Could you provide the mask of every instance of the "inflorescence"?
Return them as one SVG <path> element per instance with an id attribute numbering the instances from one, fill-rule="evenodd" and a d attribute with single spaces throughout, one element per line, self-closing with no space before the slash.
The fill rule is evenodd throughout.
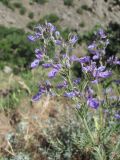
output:
<path id="1" fill-rule="evenodd" d="M 96 91 L 95 87 L 97 87 L 107 79 L 113 75 L 112 69 L 107 67 L 111 65 L 120 65 L 120 60 L 114 56 L 107 58 L 106 53 L 106 48 L 109 44 L 109 41 L 103 29 L 99 29 L 96 33 L 96 37 L 94 41 L 88 46 L 89 55 L 81 57 L 76 55 L 72 54 L 74 46 L 77 44 L 78 38 L 76 34 L 70 34 L 68 37 L 68 41 L 64 40 L 59 31 L 57 31 L 56 27 L 50 23 L 45 23 L 45 25 L 38 25 L 35 29 L 35 34 L 27 36 L 30 42 L 36 42 L 40 41 L 41 47 L 35 49 L 35 59 L 31 64 L 31 68 L 33 69 L 40 66 L 45 69 L 49 70 L 48 75 L 48 79 L 43 86 L 39 86 L 39 90 L 37 94 L 33 96 L 32 101 L 38 101 L 43 94 L 48 94 L 54 96 L 60 95 L 74 100 L 77 105 L 80 104 L 79 108 L 84 104 L 88 105 L 91 109 L 98 109 L 102 105 L 106 103 L 103 97 L 97 94 L 100 90 Z M 75 63 L 79 63 L 81 67 L 81 71 L 82 75 L 81 77 L 75 77 L 74 73 L 72 69 Z M 51 43 L 55 48 L 54 58 L 50 58 L 48 51 L 48 47 Z M 52 80 L 59 76 L 60 82 L 52 86 Z M 114 114 L 117 119 L 120 119 L 120 115 L 118 112 Z M 84 87 L 82 83 L 83 78 L 84 80 Z M 59 94 L 58 90 L 62 90 Z"/>

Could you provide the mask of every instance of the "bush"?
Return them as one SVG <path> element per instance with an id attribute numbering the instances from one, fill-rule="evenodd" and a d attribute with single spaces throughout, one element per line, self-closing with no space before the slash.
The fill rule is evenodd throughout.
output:
<path id="1" fill-rule="evenodd" d="M 81 9 L 92 12 L 92 9 L 86 5 L 82 5 L 81 8 Z"/>
<path id="2" fill-rule="evenodd" d="M 73 0 L 64 0 L 64 5 L 71 6 L 73 6 Z"/>
<path id="3" fill-rule="evenodd" d="M 26 8 L 22 6 L 19 11 L 21 15 L 24 15 L 26 12 Z"/>
<path id="4" fill-rule="evenodd" d="M 14 11 L 14 7 L 10 2 L 10 0 L 0 0 L 0 2 L 1 2 L 6 6 L 12 10 Z"/>
<path id="5" fill-rule="evenodd" d="M 83 10 L 80 6 L 76 11 L 77 13 L 82 15 L 83 14 Z"/>
<path id="6" fill-rule="evenodd" d="M 14 66 L 17 66 L 19 70 L 20 70 L 25 67 L 27 67 L 32 59 L 33 55 L 33 48 L 26 38 L 26 35 L 24 31 L 20 29 L 12 28 L 6 28 L 2 26 L 0 26 L 0 35 L 1 33 L 0 42 L 0 54 L 1 68 L 3 63 L 3 66 L 5 62 L 10 63 Z"/>
<path id="7" fill-rule="evenodd" d="M 36 2 L 40 4 L 44 4 L 48 1 L 46 0 L 33 0 Z"/>
<path id="8" fill-rule="evenodd" d="M 35 18 L 34 17 L 34 13 L 33 12 L 29 12 L 28 17 L 31 19 Z"/>
<path id="9" fill-rule="evenodd" d="M 52 13 L 52 14 L 47 15 L 43 17 L 43 18 L 39 20 L 40 23 L 44 23 L 45 21 L 53 23 L 53 24 L 59 21 L 59 17 L 55 14 Z"/>
<path id="10" fill-rule="evenodd" d="M 36 21 L 32 21 L 27 24 L 27 28 L 30 28 L 28 29 L 33 30 L 37 23 Z"/>
<path id="11" fill-rule="evenodd" d="M 14 2 L 13 5 L 17 8 L 21 8 L 22 7 L 22 3 L 18 2 Z"/>
<path id="12" fill-rule="evenodd" d="M 110 44 L 110 46 L 109 44 L 106 50 L 108 56 L 113 55 L 119 54 L 120 50 L 120 24 L 116 23 L 114 23 L 110 22 L 107 28 L 107 31 L 105 32 L 108 32 L 110 36 L 109 38 Z M 119 57 L 120 59 L 120 56 Z"/>
<path id="13" fill-rule="evenodd" d="M 81 27 L 85 27 L 85 23 L 83 22 L 82 22 L 78 25 Z"/>

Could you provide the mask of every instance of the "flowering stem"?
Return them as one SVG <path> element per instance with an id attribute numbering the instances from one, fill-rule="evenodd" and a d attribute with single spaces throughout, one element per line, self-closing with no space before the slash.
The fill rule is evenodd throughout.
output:
<path id="1" fill-rule="evenodd" d="M 87 124 L 87 122 L 84 116 L 82 119 L 85 127 L 90 137 L 93 144 L 95 144 L 95 142 L 90 130 Z"/>
<path id="2" fill-rule="evenodd" d="M 102 105 L 99 110 L 100 122 L 100 127 L 102 130 L 103 126 L 103 112 Z M 101 89 L 99 85 L 97 83 L 98 93 L 98 97 L 100 101 L 101 99 Z"/>

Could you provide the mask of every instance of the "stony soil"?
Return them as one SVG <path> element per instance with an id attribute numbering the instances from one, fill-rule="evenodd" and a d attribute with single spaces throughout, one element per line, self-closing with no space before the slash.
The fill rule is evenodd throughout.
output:
<path id="1" fill-rule="evenodd" d="M 29 0 L 21 0 L 21 1 L 26 8 L 27 10 L 26 14 L 24 16 L 20 15 L 18 9 L 17 9 L 14 11 L 6 7 L 0 3 L 0 25 L 11 26 L 17 27 L 20 28 L 26 28 L 27 23 L 31 20 L 28 18 L 28 14 L 30 11 L 34 12 L 34 20 L 37 20 L 41 18 L 45 15 L 47 14 L 54 13 L 59 16 L 61 20 L 60 24 L 64 27 L 69 27 L 80 30 L 81 31 L 85 31 L 91 29 L 94 25 L 99 24 L 103 25 L 103 26 L 107 25 L 110 21 L 120 23 L 120 5 L 113 5 L 113 0 L 74 0 L 74 6 L 69 7 L 64 5 L 63 2 L 63 0 L 49 0 L 46 4 L 42 5 L 34 3 L 34 5 L 30 5 L 29 2 Z M 82 14 L 78 14 L 76 11 L 81 5 L 87 5 L 91 10 L 92 11 L 83 10 Z M 82 23 L 86 24 L 85 25 L 84 27 L 81 27 L 78 25 Z M 12 2 L 16 1 L 17 0 L 13 0 Z"/>

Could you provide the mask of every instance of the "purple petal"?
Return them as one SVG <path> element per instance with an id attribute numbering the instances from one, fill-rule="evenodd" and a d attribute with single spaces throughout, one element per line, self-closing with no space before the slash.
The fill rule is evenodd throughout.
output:
<path id="1" fill-rule="evenodd" d="M 78 78 L 74 80 L 73 83 L 75 84 L 79 84 L 81 80 L 82 79 Z"/>
<path id="2" fill-rule="evenodd" d="M 91 83 L 96 84 L 100 81 L 97 79 L 92 81 L 91 82 Z"/>
<path id="3" fill-rule="evenodd" d="M 113 81 L 118 85 L 120 84 L 120 79 L 116 80 Z"/>
<path id="4" fill-rule="evenodd" d="M 35 59 L 31 64 L 31 68 L 36 68 L 39 64 L 40 61 L 37 59 Z"/>
<path id="5" fill-rule="evenodd" d="M 105 33 L 103 29 L 99 29 L 97 33 L 101 38 L 105 39 L 106 37 Z"/>
<path id="6" fill-rule="evenodd" d="M 98 77 L 103 78 L 107 78 L 111 76 L 112 74 L 112 72 L 110 71 L 106 71 L 104 72 L 100 72 L 98 75 Z"/>
<path id="7" fill-rule="evenodd" d="M 93 60 L 96 60 L 100 58 L 100 55 L 98 54 L 93 56 Z"/>
<path id="8" fill-rule="evenodd" d="M 38 101 L 41 97 L 41 93 L 39 92 L 34 96 L 32 97 L 32 101 Z"/>
<path id="9" fill-rule="evenodd" d="M 42 56 L 42 51 L 41 53 L 40 49 L 36 48 L 35 50 L 35 54 L 41 54 Z"/>
<path id="10" fill-rule="evenodd" d="M 120 119 L 120 114 L 116 113 L 115 116 L 116 119 Z"/>
<path id="11" fill-rule="evenodd" d="M 99 52 L 96 50 L 96 46 L 97 47 L 95 43 L 93 43 L 88 46 L 88 51 L 91 53 L 97 55 L 95 54 Z"/>
<path id="12" fill-rule="evenodd" d="M 55 34 L 56 37 L 59 37 L 60 36 L 60 32 L 58 31 L 56 31 Z"/>
<path id="13" fill-rule="evenodd" d="M 56 88 L 60 89 L 63 88 L 67 87 L 67 82 L 65 81 L 62 83 L 57 84 Z"/>
<path id="14" fill-rule="evenodd" d="M 48 74 L 49 79 L 50 78 L 54 78 L 58 72 L 58 70 L 56 69 L 51 70 Z"/>
<path id="15" fill-rule="evenodd" d="M 85 63 L 90 62 L 90 57 L 89 56 L 85 56 L 85 57 L 80 58 L 77 60 L 81 63 Z"/>
<path id="16" fill-rule="evenodd" d="M 99 107 L 99 103 L 97 99 L 93 98 L 89 98 L 87 101 L 87 105 L 88 105 L 92 108 L 97 109 Z"/>
<path id="17" fill-rule="evenodd" d="M 118 57 L 115 57 L 115 61 L 114 59 L 113 64 L 115 64 L 120 65 L 120 60 L 118 60 Z"/>
<path id="18" fill-rule="evenodd" d="M 52 67 L 52 64 L 46 63 L 41 65 L 43 66 L 41 67 L 48 68 Z"/>
<path id="19" fill-rule="evenodd" d="M 72 55 L 70 58 L 71 63 L 72 62 L 80 60 L 79 59 L 76 55 Z"/>
<path id="20" fill-rule="evenodd" d="M 97 70 L 101 72 L 105 70 L 106 67 L 104 66 L 100 66 Z"/>
<path id="21" fill-rule="evenodd" d="M 56 45 L 61 45 L 62 43 L 62 41 L 60 40 L 56 40 L 54 41 Z"/>
<path id="22" fill-rule="evenodd" d="M 71 36 L 70 41 L 69 39 L 70 44 L 74 45 L 78 40 L 78 37 L 76 35 L 72 35 L 74 36 Z"/>
<path id="23" fill-rule="evenodd" d="M 32 42 L 34 42 L 39 38 L 41 37 L 41 34 L 36 32 L 35 35 L 28 35 L 28 40 Z"/>
<path id="24" fill-rule="evenodd" d="M 69 93 L 65 93 L 64 96 L 70 98 L 72 98 L 76 96 L 75 92 L 67 92 Z"/>
<path id="25" fill-rule="evenodd" d="M 28 40 L 32 42 L 35 42 L 36 41 L 36 37 L 32 35 L 28 35 Z"/>
<path id="26" fill-rule="evenodd" d="M 91 71 L 91 67 L 90 66 L 86 66 L 84 67 L 83 65 L 82 70 L 86 72 L 90 72 Z"/>
<path id="27" fill-rule="evenodd" d="M 47 27 L 51 30 L 49 31 L 52 32 L 56 31 L 56 27 L 50 23 L 47 23 Z"/>
<path id="28" fill-rule="evenodd" d="M 43 54 L 39 49 L 35 49 L 35 54 L 37 59 L 41 60 L 43 58 Z"/>
<path id="29" fill-rule="evenodd" d="M 56 64 L 52 66 L 54 67 L 53 68 L 57 70 L 61 69 L 62 65 L 60 64 Z"/>

